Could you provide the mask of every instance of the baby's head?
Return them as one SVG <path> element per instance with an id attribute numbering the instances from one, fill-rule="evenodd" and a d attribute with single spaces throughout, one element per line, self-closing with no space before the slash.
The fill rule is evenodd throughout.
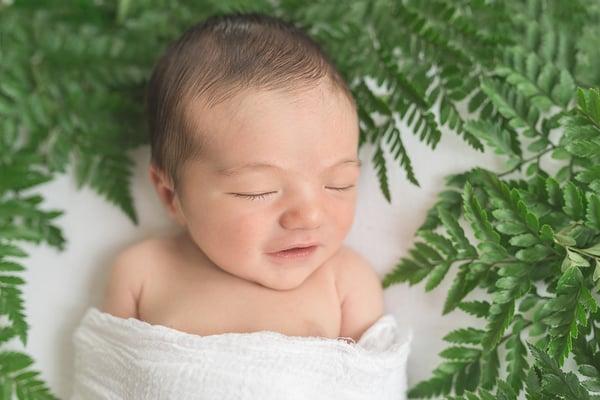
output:
<path id="1" fill-rule="evenodd" d="M 279 19 L 257 14 L 236 14 L 211 18 L 191 28 L 169 47 L 156 66 L 148 87 L 147 99 L 152 157 L 149 170 L 152 181 L 169 214 L 184 227 L 206 262 L 240 278 L 277 290 L 289 290 L 300 286 L 308 276 L 339 250 L 353 223 L 359 174 L 358 145 L 359 129 L 355 103 L 343 79 L 320 47 L 301 30 Z M 319 246 L 308 257 L 284 260 L 269 254 L 286 248 L 314 243 Z"/>

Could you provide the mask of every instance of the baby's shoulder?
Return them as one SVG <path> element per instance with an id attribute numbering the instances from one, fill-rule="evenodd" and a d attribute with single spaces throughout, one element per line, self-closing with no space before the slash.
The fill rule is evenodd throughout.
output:
<path id="1" fill-rule="evenodd" d="M 351 269 L 354 267 L 357 268 L 364 267 L 368 262 L 364 256 L 360 253 L 352 248 L 346 245 L 342 245 L 336 254 L 332 258 L 331 262 L 333 267 L 336 271 L 336 273 L 342 273 L 346 270 Z"/>
<path id="2" fill-rule="evenodd" d="M 342 300 L 350 289 L 354 284 L 365 281 L 365 279 L 371 280 L 378 279 L 376 272 L 367 258 L 357 251 L 347 246 L 342 246 L 338 252 L 334 256 L 332 262 L 332 266 L 339 295 Z"/>
<path id="3" fill-rule="evenodd" d="M 133 243 L 119 251 L 115 256 L 116 259 L 124 259 L 130 261 L 135 261 L 141 258 L 144 259 L 148 257 L 156 256 L 166 253 L 171 245 L 172 241 L 171 237 L 166 237 L 148 237 Z"/>
<path id="4" fill-rule="evenodd" d="M 144 282 L 169 251 L 170 239 L 160 237 L 144 239 L 127 246 L 115 254 L 109 266 L 107 284 L 105 290 L 102 308 L 103 311 L 122 318 L 138 317 L 139 300 L 144 286 Z"/>
<path id="5" fill-rule="evenodd" d="M 140 240 L 121 249 L 113 257 L 112 268 L 117 270 L 121 274 L 134 274 L 138 276 L 142 276 L 144 271 L 148 269 L 167 253 L 168 244 L 166 239 L 157 237 Z"/>

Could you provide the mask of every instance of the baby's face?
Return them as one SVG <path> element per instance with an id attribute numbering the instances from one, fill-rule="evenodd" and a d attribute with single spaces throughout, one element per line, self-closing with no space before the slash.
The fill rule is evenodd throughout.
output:
<path id="1" fill-rule="evenodd" d="M 258 91 L 246 92 L 205 112 L 200 107 L 191 109 L 196 121 L 209 136 L 202 161 L 187 162 L 182 172 L 181 189 L 178 194 L 179 218 L 185 225 L 192 239 L 207 257 L 207 261 L 235 276 L 277 290 L 289 290 L 300 286 L 308 276 L 339 250 L 353 223 L 360 167 L 357 155 L 359 130 L 356 112 L 342 94 L 332 91 L 326 82 L 314 88 L 293 94 L 277 91 Z M 283 261 L 268 254 L 295 244 L 318 242 L 317 250 L 305 258 Z M 257 163 L 271 164 L 275 167 L 262 166 Z"/>

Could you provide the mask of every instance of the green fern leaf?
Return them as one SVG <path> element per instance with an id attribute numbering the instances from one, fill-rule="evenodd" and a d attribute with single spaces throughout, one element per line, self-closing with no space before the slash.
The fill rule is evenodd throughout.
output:
<path id="1" fill-rule="evenodd" d="M 49 389 L 43 381 L 36 378 L 41 374 L 36 371 L 27 371 L 19 374 L 14 378 L 15 389 L 18 399 L 33 399 L 54 400 L 58 400 L 58 398 L 51 394 Z"/>
<path id="2" fill-rule="evenodd" d="M 584 198 L 580 189 L 571 182 L 567 182 L 563 188 L 564 204 L 563 211 L 568 215 L 576 220 L 583 219 L 585 210 L 584 205 Z"/>
<path id="3" fill-rule="evenodd" d="M 481 350 L 474 348 L 462 346 L 453 346 L 445 349 L 439 354 L 441 357 L 452 360 L 456 360 L 473 361 L 479 359 L 481 354 Z"/>
<path id="4" fill-rule="evenodd" d="M 575 88 L 573 80 L 569 72 L 565 69 L 560 69 L 548 62 L 541 67 L 541 62 L 536 54 L 530 53 L 526 56 L 527 52 L 524 48 L 515 47 L 506 54 L 507 65 L 496 68 L 495 72 L 499 75 L 505 77 L 508 82 L 514 85 L 517 90 L 543 112 L 548 111 L 552 105 L 556 105 L 560 107 L 566 107 L 571 99 Z M 535 74 L 539 74 L 537 78 Z"/>
<path id="5" fill-rule="evenodd" d="M 486 79 L 481 82 L 481 89 L 488 97 L 497 109 L 499 113 L 507 119 L 509 126 L 515 129 L 522 129 L 522 135 L 529 137 L 537 137 L 541 135 L 536 127 L 540 116 L 539 110 L 533 107 L 527 109 L 527 104 L 521 96 L 511 91 L 509 87 L 505 87 L 497 84 L 492 79 Z"/>
<path id="6" fill-rule="evenodd" d="M 448 211 L 454 218 L 458 218 L 462 212 L 462 198 L 461 193 L 455 190 L 444 190 L 438 194 L 438 199 L 434 205 L 428 211 L 424 222 L 418 229 L 418 231 L 425 230 L 432 230 L 439 226 L 442 222 L 438 213 L 438 208 L 442 207 Z"/>
<path id="7" fill-rule="evenodd" d="M 561 70 L 560 73 L 559 83 L 553 88 L 551 94 L 553 99 L 559 104 L 563 107 L 567 107 L 567 106 L 573 97 L 573 93 L 575 90 L 575 84 L 573 79 L 570 73 L 566 70 Z"/>
<path id="8" fill-rule="evenodd" d="M 501 339 L 504 332 L 512 320 L 514 313 L 514 300 L 509 300 L 503 303 L 494 303 L 490 308 L 489 322 L 488 322 L 486 334 L 482 342 L 483 351 L 489 351 L 495 347 Z M 505 293 L 504 291 L 499 293 Z"/>
<path id="9" fill-rule="evenodd" d="M 479 271 L 474 273 L 468 269 L 472 265 L 468 262 L 459 266 L 459 270 L 452 283 L 447 295 L 443 308 L 442 315 L 444 315 L 455 309 L 466 295 L 472 291 L 477 285 L 486 271 Z"/>
<path id="10" fill-rule="evenodd" d="M 401 166 L 405 170 L 408 180 L 417 186 L 420 186 L 415 176 L 411 161 L 406 152 L 406 150 L 403 144 L 400 136 L 400 132 L 393 122 L 389 121 L 389 126 L 387 130 L 387 134 L 385 135 L 387 143 L 392 142 L 391 146 L 390 151 L 392 155 L 395 160 L 399 160 Z"/>
<path id="11" fill-rule="evenodd" d="M 578 157 L 587 158 L 593 161 L 597 158 L 600 153 L 600 140 L 596 139 L 592 139 L 590 140 L 582 140 L 574 141 L 570 143 L 565 147 L 568 152 Z"/>
<path id="12" fill-rule="evenodd" d="M 527 354 L 527 350 L 520 338 L 520 331 L 512 333 L 514 334 L 507 340 L 506 345 L 507 351 L 506 355 L 507 365 L 507 381 L 517 393 L 522 389 L 526 375 L 526 371 L 529 366 L 526 359 Z"/>
<path id="13" fill-rule="evenodd" d="M 550 177 L 546 178 L 546 189 L 548 193 L 548 200 L 550 204 L 562 208 L 564 204 L 563 196 L 559 185 L 557 181 Z"/>
<path id="14" fill-rule="evenodd" d="M 17 333 L 12 326 L 2 326 L 4 327 L 0 327 L 0 343 L 5 343 L 7 342 L 14 337 L 17 336 Z"/>
<path id="15" fill-rule="evenodd" d="M 481 360 L 482 363 L 481 368 L 481 387 L 485 389 L 493 389 L 496 383 L 499 373 L 500 362 L 499 360 L 497 348 L 495 348 L 489 351 L 483 353 Z"/>
<path id="16" fill-rule="evenodd" d="M 0 365 L 2 369 L 2 372 L 9 373 L 19 371 L 33 364 L 33 360 L 29 356 L 25 354 L 20 352 L 10 351 L 4 351 L 0 353 Z"/>
<path id="17" fill-rule="evenodd" d="M 490 304 L 486 301 L 479 301 L 475 300 L 475 301 L 462 302 L 458 304 L 458 307 L 469 314 L 473 315 L 480 318 L 485 318 L 489 315 Z"/>
<path id="18" fill-rule="evenodd" d="M 471 363 L 468 361 L 453 360 L 451 361 L 446 361 L 439 365 L 432 373 L 432 378 L 418 383 L 408 391 L 408 398 L 428 398 L 436 396 L 448 394 L 452 389 L 452 383 L 458 373 Z"/>
<path id="19" fill-rule="evenodd" d="M 38 165 L 41 164 L 39 155 L 18 153 L 13 155 L 13 162 L 9 163 L 5 163 L 0 159 L 0 194 L 9 190 L 18 191 L 30 188 L 50 181 L 53 177 L 39 168 Z"/>
<path id="20" fill-rule="evenodd" d="M 519 260 L 532 263 L 539 262 L 545 259 L 549 256 L 553 254 L 553 249 L 545 245 L 539 243 L 530 247 L 518 250 L 514 256 Z"/>
<path id="21" fill-rule="evenodd" d="M 27 252 L 26 254 L 23 250 L 16 246 L 9 243 L 2 243 L 0 240 L 0 259 L 6 257 L 27 257 Z"/>
<path id="22" fill-rule="evenodd" d="M 545 322 L 551 327 L 549 331 L 550 335 L 550 340 L 548 346 L 548 352 L 561 366 L 565 358 L 572 348 L 572 340 L 578 336 L 578 323 L 584 326 L 588 323 L 584 319 L 582 322 L 580 316 L 584 311 L 584 306 L 579 303 L 583 278 L 580 270 L 575 266 L 571 266 L 564 271 L 557 284 L 557 297 L 549 301 L 544 305 L 543 311 L 549 314 L 543 318 Z"/>
<path id="23" fill-rule="evenodd" d="M 577 93 L 577 104 L 579 112 L 585 116 L 595 127 L 600 128 L 600 88 L 592 88 L 585 90 L 581 88 L 578 88 Z"/>
<path id="24" fill-rule="evenodd" d="M 420 230 L 416 233 L 427 242 L 433 246 L 447 257 L 451 257 L 456 255 L 456 251 L 452 244 L 452 242 L 444 236 L 434 232 L 430 230 Z"/>
<path id="25" fill-rule="evenodd" d="M 0 271 L 5 272 L 18 272 L 23 271 L 26 269 L 21 265 L 13 262 L 7 261 L 3 261 L 0 257 Z"/>
<path id="26" fill-rule="evenodd" d="M 451 265 L 451 263 L 447 261 L 438 264 L 434 268 L 429 275 L 428 281 L 425 286 L 425 291 L 430 291 L 437 287 L 446 275 Z"/>
<path id="27" fill-rule="evenodd" d="M 526 234 L 520 234 L 511 238 L 509 241 L 511 245 L 518 247 L 522 247 L 526 248 L 539 243 L 539 239 L 537 238 L 533 235 L 529 233 L 524 233 Z"/>
<path id="28" fill-rule="evenodd" d="M 15 284 L 2 284 L 0 292 L 0 315 L 7 315 L 12 324 L 13 328 L 19 337 L 24 346 L 27 344 L 27 333 L 29 326 L 25 319 L 25 309 L 22 291 L 17 288 Z"/>
<path id="29" fill-rule="evenodd" d="M 443 337 L 443 340 L 453 343 L 466 344 L 480 344 L 482 339 L 485 332 L 484 330 L 468 327 L 470 328 L 461 328 L 451 331 L 447 335 Z"/>
<path id="30" fill-rule="evenodd" d="M 458 249 L 468 256 L 475 256 L 477 253 L 476 249 L 471 245 L 469 241 L 466 237 L 462 228 L 456 220 L 450 213 L 448 210 L 438 205 L 437 213 L 448 233 Z"/>
<path id="31" fill-rule="evenodd" d="M 125 154 L 116 153 L 112 154 L 103 154 L 99 157 L 94 151 L 82 153 L 82 158 L 96 158 L 95 168 L 90 172 L 86 182 L 100 194 L 104 196 L 107 200 L 116 205 L 128 216 L 133 223 L 138 224 L 136 212 L 133 205 L 133 200 L 129 183 L 132 173 L 133 161 Z"/>
<path id="32" fill-rule="evenodd" d="M 481 207 L 477 199 L 473 193 L 473 188 L 468 181 L 464 189 L 463 196 L 464 216 L 470 223 L 475 235 L 479 240 L 497 243 L 500 241 L 500 236 L 492 227 L 488 220 L 486 212 Z"/>
<path id="33" fill-rule="evenodd" d="M 580 383 L 575 374 L 571 372 L 565 373 L 560 369 L 556 361 L 543 351 L 534 345 L 528 344 L 529 348 L 533 355 L 536 362 L 535 364 L 538 369 L 539 367 L 543 393 L 555 396 L 560 396 L 567 399 L 580 400 L 590 400 L 588 392 Z"/>
<path id="34" fill-rule="evenodd" d="M 391 197 L 389 189 L 388 181 L 387 176 L 387 169 L 385 163 L 385 159 L 381 147 L 378 145 L 372 159 L 377 175 L 381 191 L 389 204 L 391 201 Z"/>
<path id="35" fill-rule="evenodd" d="M 429 272 L 424 270 L 412 260 L 408 259 L 403 259 L 395 266 L 393 270 L 385 275 L 382 281 L 382 286 L 384 289 L 395 283 L 405 282 L 409 282 L 411 285 L 420 282 L 427 274 Z"/>
<path id="36" fill-rule="evenodd" d="M 56 210 L 48 211 L 39 210 L 38 206 L 41 201 L 41 196 L 35 196 L 21 197 L 0 201 L 0 221 L 5 220 L 12 221 L 13 218 L 19 218 L 20 223 L 12 222 L 3 227 L 0 226 L 0 236 L 7 240 L 26 240 L 38 243 L 44 241 L 50 245 L 62 249 L 64 248 L 65 240 L 60 230 L 52 224 L 52 220 L 64 213 Z"/>
<path id="37" fill-rule="evenodd" d="M 493 295 L 493 302 L 490 308 L 485 338 L 483 338 L 482 345 L 484 351 L 489 351 L 494 348 L 498 344 L 507 328 L 513 320 L 515 308 L 515 301 L 526 293 L 529 289 L 531 284 L 528 276 L 527 266 L 523 263 L 515 262 L 503 264 L 499 271 L 500 278 L 495 283 L 497 290 Z"/>
<path id="38" fill-rule="evenodd" d="M 593 166 L 577 173 L 575 176 L 576 180 L 583 183 L 590 184 L 595 181 L 600 181 L 600 165 L 596 166 Z"/>
<path id="39" fill-rule="evenodd" d="M 4 394 L 6 399 L 12 398 L 13 389 L 18 399 L 30 399 L 57 400 L 57 398 L 51 394 L 48 387 L 40 380 L 35 378 L 39 375 L 39 372 L 33 371 L 22 371 L 33 364 L 31 357 L 23 353 L 12 351 L 0 352 L 0 372 L 4 378 L 2 383 Z"/>
<path id="40" fill-rule="evenodd" d="M 480 140 L 476 136 L 466 129 L 465 122 L 452 102 L 443 97 L 440 103 L 440 124 L 443 125 L 447 122 L 449 127 L 457 133 L 474 149 L 482 152 L 484 151 L 484 147 Z"/>
<path id="41" fill-rule="evenodd" d="M 507 155 L 510 157 L 517 157 L 513 150 L 511 137 L 508 131 L 500 129 L 499 126 L 488 121 L 478 120 L 476 121 L 470 121 L 465 124 L 465 130 L 472 134 L 474 136 L 484 141 L 489 146 L 493 148 L 497 154 Z"/>

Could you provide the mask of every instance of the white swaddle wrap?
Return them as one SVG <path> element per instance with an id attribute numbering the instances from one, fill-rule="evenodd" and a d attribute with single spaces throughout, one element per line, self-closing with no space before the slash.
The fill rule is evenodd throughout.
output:
<path id="1" fill-rule="evenodd" d="M 183 332 L 166 326 L 150 324 L 133 318 L 123 319 L 91 307 L 86 312 L 73 337 L 75 349 L 75 378 L 71 400 L 118 399 L 217 399 L 221 400 L 246 399 L 311 399 L 354 399 L 401 400 L 406 398 L 406 364 L 413 332 L 407 329 L 401 332 L 393 315 L 385 314 L 370 327 L 356 343 L 337 338 L 289 336 L 273 331 L 262 331 L 247 333 L 230 333 L 202 336 Z"/>

